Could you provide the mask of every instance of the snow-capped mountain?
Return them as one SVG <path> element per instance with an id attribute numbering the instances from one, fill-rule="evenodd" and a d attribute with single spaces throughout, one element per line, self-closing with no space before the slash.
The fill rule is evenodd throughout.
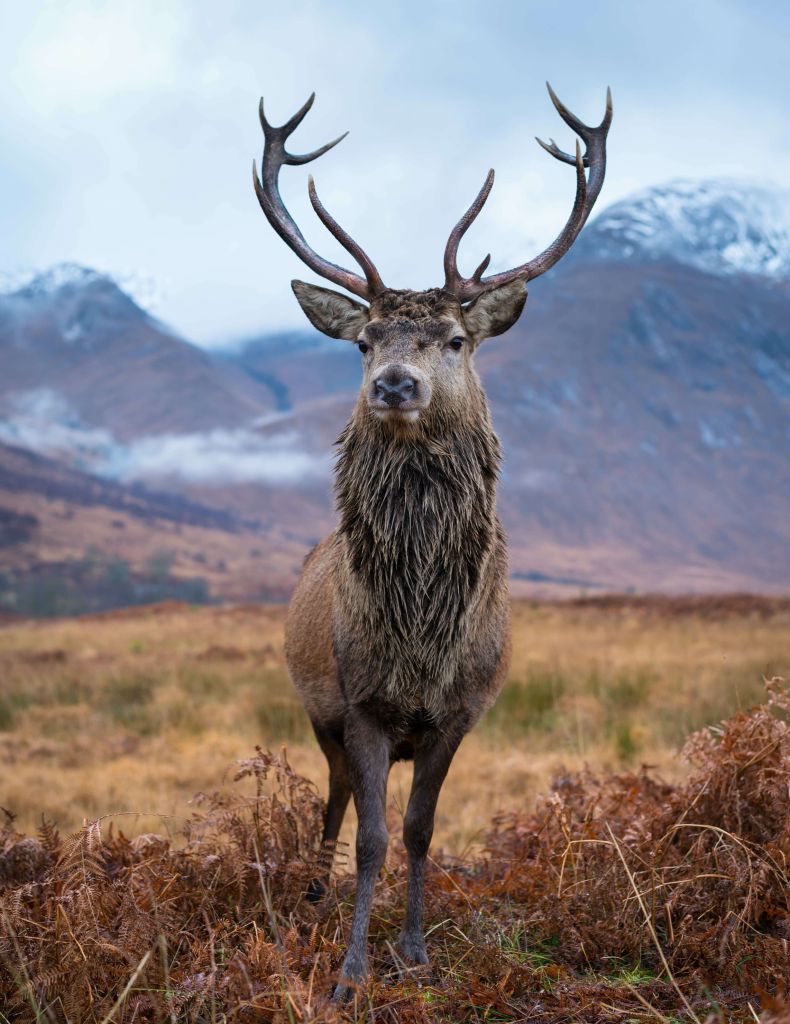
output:
<path id="1" fill-rule="evenodd" d="M 5 282 L 5 290 L 0 290 L 0 417 L 6 420 L 27 419 L 33 410 L 37 420 L 54 420 L 61 428 L 106 431 L 125 441 L 146 436 L 244 426 L 251 420 L 274 409 L 276 400 L 269 390 L 231 366 L 218 367 L 208 353 L 185 340 L 141 308 L 116 280 L 89 268 L 64 263 L 37 275 Z"/>
<path id="2" fill-rule="evenodd" d="M 147 315 L 113 279 L 94 270 L 66 262 L 34 275 L 8 275 L 0 292 L 0 330 L 5 338 L 17 347 L 47 349 L 61 346 L 78 350 L 100 350 L 108 347 L 119 333 L 141 325 L 148 319 Z M 33 323 L 46 323 L 45 331 L 30 330 Z"/>
<path id="3" fill-rule="evenodd" d="M 139 271 L 120 275 L 109 275 L 73 262 L 63 262 L 43 271 L 30 269 L 0 272 L 0 296 L 16 295 L 22 299 L 40 301 L 57 295 L 78 292 L 92 285 L 117 287 L 140 310 L 151 314 L 160 303 L 161 291 L 159 284 L 151 277 Z"/>
<path id="4" fill-rule="evenodd" d="M 605 209 L 584 231 L 573 254 L 574 260 L 594 258 L 618 261 L 645 260 L 669 260 L 715 274 L 745 273 L 778 279 L 790 278 L 790 191 L 772 185 L 724 179 L 680 180 L 642 191 Z"/>

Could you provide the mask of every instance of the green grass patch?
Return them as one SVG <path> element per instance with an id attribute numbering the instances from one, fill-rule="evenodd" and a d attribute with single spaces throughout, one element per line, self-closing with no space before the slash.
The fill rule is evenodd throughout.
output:
<path id="1" fill-rule="evenodd" d="M 536 669 L 528 672 L 526 679 L 509 681 L 486 719 L 486 727 L 491 731 L 511 736 L 531 732 L 550 732 L 556 727 L 559 716 L 558 704 L 568 687 L 568 680 L 559 671 Z"/>
<path id="2" fill-rule="evenodd" d="M 629 965 L 620 957 L 606 957 L 605 959 L 611 964 L 613 971 L 597 976 L 597 980 L 602 980 L 612 985 L 618 986 L 627 985 L 635 988 L 656 981 L 656 974 L 648 967 L 640 963 Z"/>
<path id="3" fill-rule="evenodd" d="M 131 672 L 109 677 L 105 684 L 105 689 L 100 701 L 100 710 L 115 723 L 141 736 L 147 736 L 159 731 L 160 723 L 151 706 L 158 680 L 156 676 L 143 672 Z"/>
<path id="4" fill-rule="evenodd" d="M 256 704 L 255 714 L 262 741 L 268 743 L 299 741 L 306 739 L 311 733 L 310 723 L 306 713 L 296 698 L 292 700 L 262 696 Z"/>

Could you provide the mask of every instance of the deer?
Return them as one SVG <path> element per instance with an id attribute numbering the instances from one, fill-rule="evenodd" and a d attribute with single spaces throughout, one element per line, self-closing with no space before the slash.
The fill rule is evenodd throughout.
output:
<path id="1" fill-rule="evenodd" d="M 313 105 L 315 94 L 281 127 L 272 126 L 259 104 L 264 143 L 260 177 L 253 161 L 253 182 L 259 204 L 273 229 L 312 272 L 356 297 L 299 280 L 291 281 L 294 295 L 313 327 L 331 338 L 354 343 L 361 354 L 362 384 L 350 418 L 339 438 L 334 487 L 338 517 L 337 528 L 307 555 L 289 606 L 284 632 L 288 670 L 328 764 L 329 784 L 322 838 L 323 850 L 334 849 L 351 796 L 357 812 L 355 905 L 347 950 L 333 998 L 347 1000 L 369 978 L 368 935 L 375 885 L 387 853 L 386 795 L 389 769 L 396 760 L 413 760 L 413 779 L 402 826 L 408 873 L 405 920 L 396 946 L 409 967 L 429 964 L 423 925 L 426 864 L 440 791 L 461 740 L 496 701 L 510 665 L 511 635 L 506 539 L 496 512 L 501 449 L 473 357 L 480 343 L 513 327 L 527 300 L 526 283 L 547 272 L 570 250 L 593 209 L 605 179 L 607 136 L 612 118 L 611 90 L 607 90 L 605 115 L 597 127 L 588 127 L 565 107 L 547 82 L 548 93 L 560 117 L 577 135 L 574 155 L 536 139 L 553 158 L 576 169 L 576 192 L 570 215 L 556 239 L 539 255 L 515 268 L 484 276 L 491 259 L 487 254 L 469 278 L 459 272 L 458 246 L 490 195 L 495 173 L 490 170 L 475 200 L 451 231 L 444 251 L 444 285 L 420 291 L 388 288 L 368 255 L 323 206 L 309 175 L 308 194 L 317 217 L 358 265 L 365 277 L 328 261 L 310 247 L 283 202 L 278 185 L 280 168 L 308 164 L 339 144 L 344 135 L 305 155 L 290 154 L 285 144 Z M 319 900 L 326 888 L 318 877 L 306 895 Z"/>

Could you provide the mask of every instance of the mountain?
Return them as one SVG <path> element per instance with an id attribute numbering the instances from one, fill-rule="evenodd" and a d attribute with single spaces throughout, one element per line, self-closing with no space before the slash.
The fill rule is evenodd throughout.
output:
<path id="1" fill-rule="evenodd" d="M 532 284 L 524 316 L 508 335 L 484 343 L 476 358 L 505 451 L 500 506 L 509 537 L 514 590 L 560 593 L 588 590 L 786 590 L 790 576 L 790 482 L 787 467 L 790 385 L 790 210 L 782 190 L 718 181 L 672 183 L 612 205 L 586 227 L 570 257 Z M 207 356 L 146 314 L 108 278 L 71 267 L 0 297 L 0 440 L 59 456 L 40 476 L 82 469 L 94 488 L 103 476 L 125 493 L 168 491 L 191 507 L 223 513 L 236 525 L 205 541 L 237 553 L 208 559 L 234 566 L 231 574 L 209 574 L 212 593 L 257 594 L 270 575 L 281 594 L 292 584 L 304 553 L 333 522 L 330 471 L 332 445 L 350 413 L 359 383 L 359 356 L 353 346 L 304 331 L 262 334 Z M 0 550 L 0 569 L 19 547 L 34 560 L 79 544 L 53 511 L 36 535 Z M 22 537 L 41 505 L 27 490 L 15 501 L 0 492 L 0 536 Z M 197 572 L 186 552 L 200 546 L 179 546 L 174 572 Z M 113 551 L 121 530 L 100 528 L 103 549 Z M 143 565 L 144 529 L 129 550 L 134 565 Z M 168 547 L 159 528 L 148 549 Z"/>
<path id="2" fill-rule="evenodd" d="M 504 344 L 481 351 L 480 366 L 507 454 L 502 514 L 511 534 L 516 572 L 551 572 L 561 558 L 566 575 L 604 585 L 668 590 L 786 588 L 790 577 L 787 462 L 790 355 L 790 291 L 763 279 L 712 275 L 667 261 L 652 265 L 576 262 L 546 287 Z"/>
<path id="3" fill-rule="evenodd" d="M 744 274 L 765 276 L 778 281 L 790 279 L 790 191 L 763 184 L 720 179 L 698 181 L 681 180 L 645 190 L 604 210 L 582 233 L 568 260 L 657 261 L 668 261 L 715 274 L 732 275 Z"/>
<path id="4" fill-rule="evenodd" d="M 278 411 L 289 411 L 307 401 L 356 391 L 359 384 L 359 360 L 354 346 L 330 339 L 310 329 L 273 334 L 265 334 L 247 339 L 233 347 L 219 352 L 218 356 L 221 361 L 239 368 L 255 380 L 269 388 L 276 397 Z"/>
<path id="5" fill-rule="evenodd" d="M 41 413 L 41 418 L 86 430 L 104 430 L 119 440 L 240 426 L 277 408 L 273 392 L 228 364 L 218 364 L 206 352 L 182 339 L 141 309 L 111 278 L 84 267 L 66 264 L 34 277 L 29 283 L 0 295 L 0 412 L 12 419 Z"/>

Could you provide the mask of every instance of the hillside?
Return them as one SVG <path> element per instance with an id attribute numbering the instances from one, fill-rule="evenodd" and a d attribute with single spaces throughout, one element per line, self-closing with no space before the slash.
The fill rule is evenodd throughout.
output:
<path id="1" fill-rule="evenodd" d="M 218 508 L 205 506 L 174 493 L 157 493 L 139 485 L 126 486 L 85 473 L 27 450 L 0 443 L 0 608 L 31 614 L 70 613 L 166 598 L 201 601 L 211 597 L 282 599 L 290 587 L 290 568 L 301 550 L 284 532 L 265 534 L 259 523 Z"/>

